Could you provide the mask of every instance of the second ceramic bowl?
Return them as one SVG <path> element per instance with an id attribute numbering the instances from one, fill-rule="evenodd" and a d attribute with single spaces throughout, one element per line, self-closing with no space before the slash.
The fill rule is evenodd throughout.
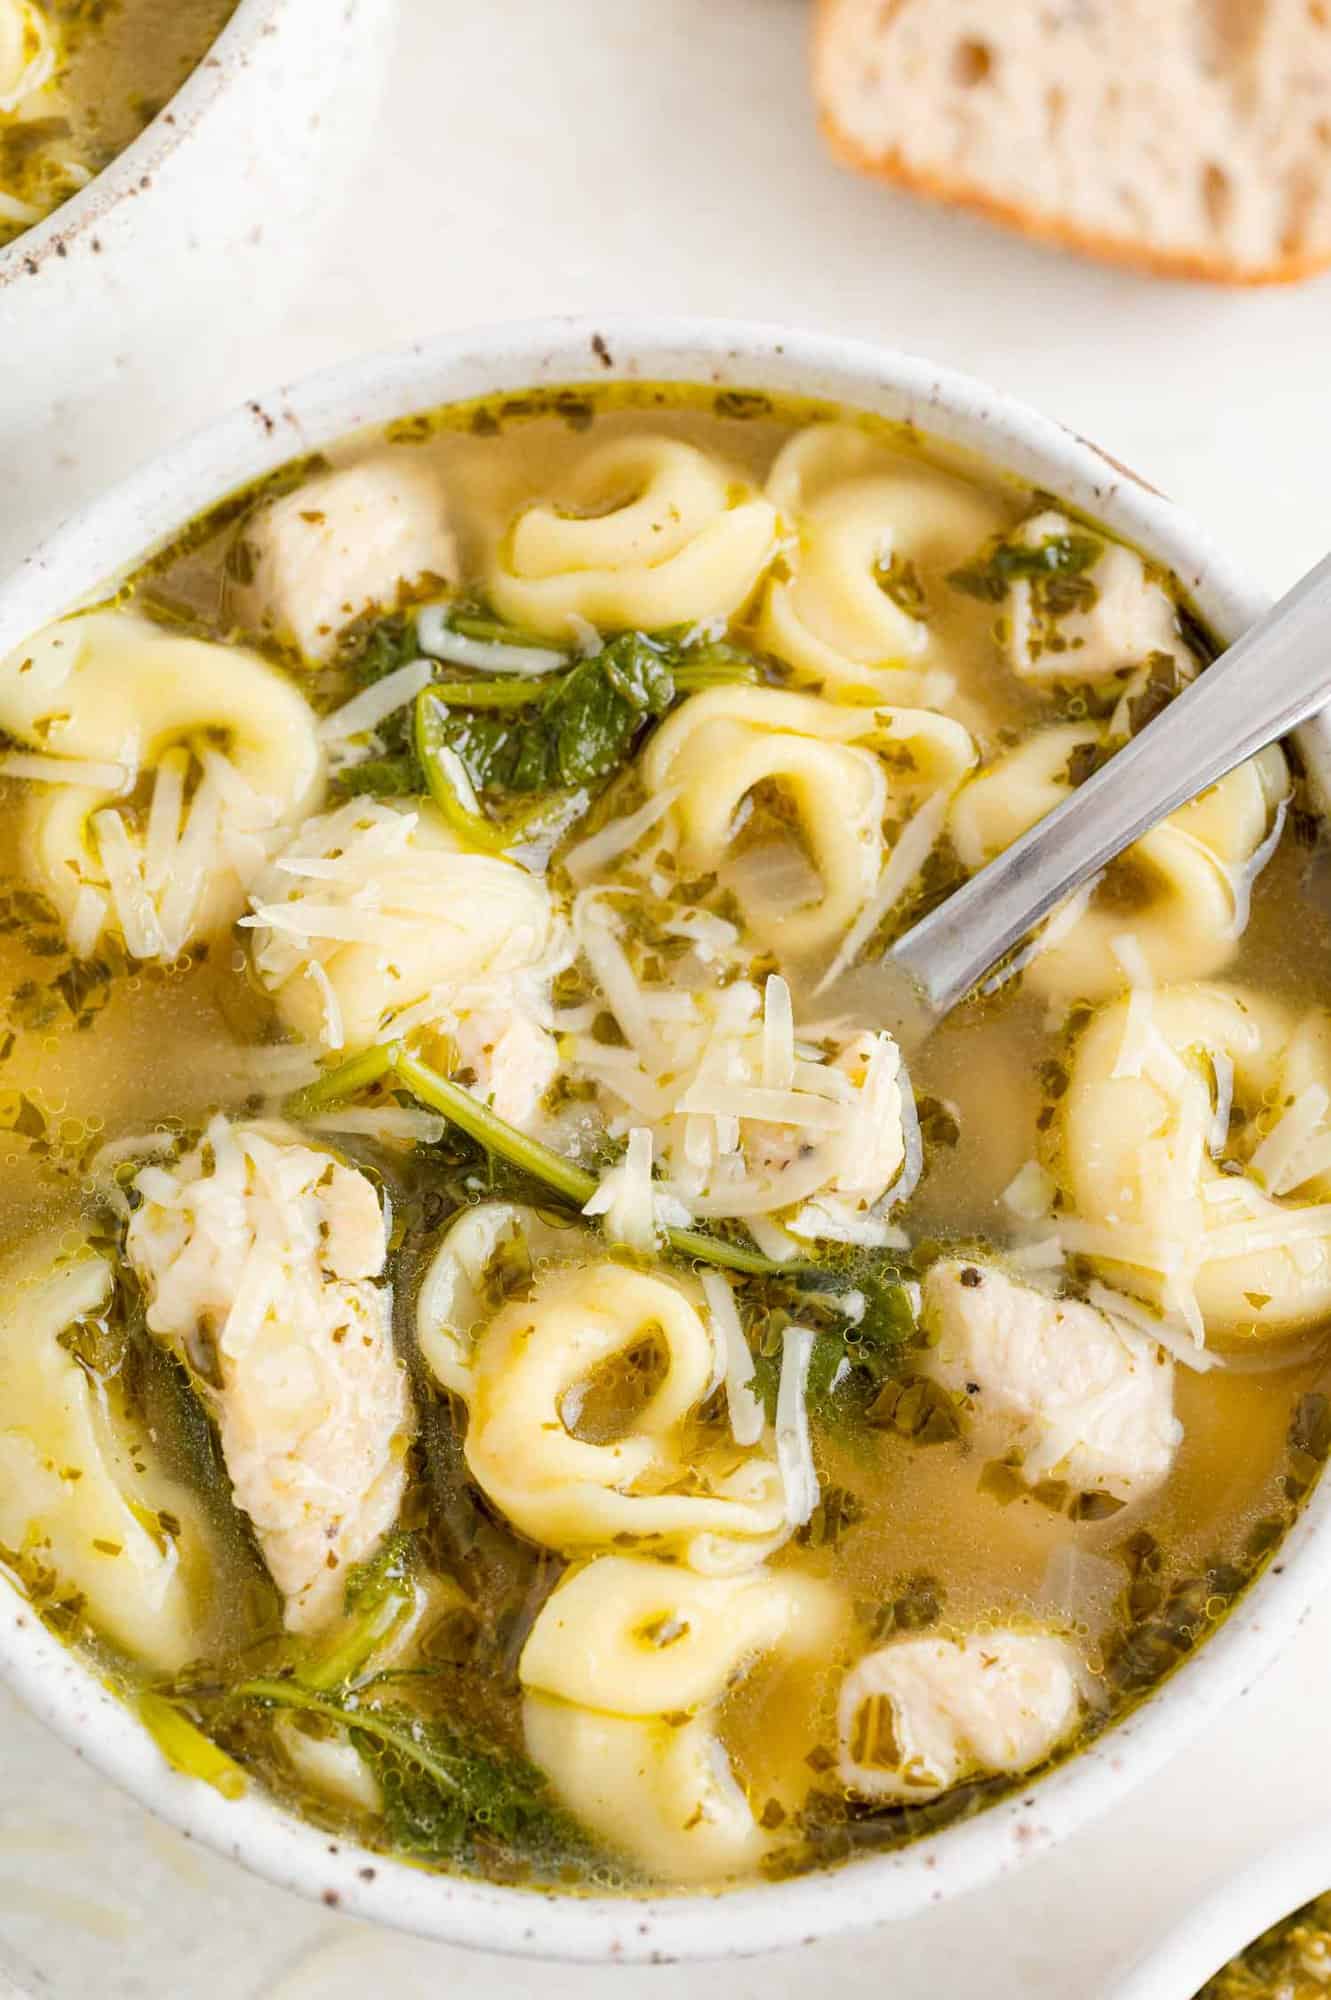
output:
<path id="1" fill-rule="evenodd" d="M 0 509 L 0 566 L 14 562 L 63 514 L 215 406 L 245 345 L 275 325 L 366 146 L 391 53 L 397 0 L 241 0 L 228 25 L 183 87 L 133 144 L 74 198 L 0 252 L 0 464 L 7 469 Z M 153 411 L 154 437 L 136 436 L 124 423 L 125 407 Z"/>

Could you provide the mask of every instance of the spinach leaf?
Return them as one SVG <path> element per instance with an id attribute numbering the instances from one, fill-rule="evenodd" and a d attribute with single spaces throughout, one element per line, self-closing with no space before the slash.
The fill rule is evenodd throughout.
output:
<path id="1" fill-rule="evenodd" d="M 815 1330 L 807 1387 L 808 1408 L 815 1419 L 829 1428 L 844 1432 L 876 1424 L 876 1404 L 902 1373 L 917 1335 L 910 1295 L 897 1268 L 884 1260 L 851 1273 L 845 1266 L 803 1267 L 795 1274 L 747 1281 L 738 1299 L 755 1352 L 754 1393 L 764 1405 L 769 1421 L 774 1419 L 785 1331 L 794 1324 Z M 841 1302 L 851 1290 L 859 1292 L 864 1307 L 857 1321 L 848 1317 Z"/>
<path id="2" fill-rule="evenodd" d="M 396 1596 L 413 1581 L 415 1566 L 415 1544 L 411 1534 L 398 1531 L 387 1536 L 374 1556 L 352 1567 L 347 1573 L 344 1590 L 345 1609 L 349 1613 L 368 1615 Z"/>
<path id="3" fill-rule="evenodd" d="M 385 1833 L 392 1850 L 428 1861 L 476 1865 L 481 1851 L 500 1854 L 555 1875 L 574 1863 L 606 1865 L 576 1823 L 552 1798 L 545 1776 L 524 1758 L 463 1736 L 446 1722 L 425 1718 L 403 1704 L 378 1705 L 316 1693 L 292 1679 L 257 1679 L 240 1685 L 234 1699 L 294 1711 L 344 1729 L 378 1780 L 382 1791 Z"/>
<path id="4" fill-rule="evenodd" d="M 1051 579 L 1080 577 L 1097 563 L 1105 545 L 1090 535 L 1070 533 L 1050 537 L 1034 546 L 1002 537 L 989 544 L 972 563 L 949 572 L 945 581 L 955 590 L 984 602 L 1001 603 L 1016 580 L 1047 584 Z"/>
<path id="5" fill-rule="evenodd" d="M 640 633 L 625 633 L 571 671 L 545 708 L 544 716 L 554 771 L 560 784 L 572 787 L 610 776 L 628 756 L 643 724 L 664 714 L 675 697 L 675 683 L 665 654 Z"/>
<path id="6" fill-rule="evenodd" d="M 375 730 L 384 753 L 358 764 L 347 766 L 336 774 L 335 781 L 342 794 L 384 797 L 409 797 L 422 795 L 426 789 L 424 776 L 415 753 L 410 708 L 388 716 Z M 370 624 L 348 664 L 352 675 L 367 686 L 419 658 L 413 619 L 399 614 Z"/>
<path id="7" fill-rule="evenodd" d="M 345 1587 L 345 1618 L 312 1652 L 297 1663 L 296 1670 L 305 1686 L 318 1690 L 345 1689 L 360 1678 L 375 1656 L 409 1618 L 416 1604 L 416 1547 L 413 1535 L 399 1531 L 389 1534 L 374 1557 L 348 1571 Z"/>
<path id="8" fill-rule="evenodd" d="M 599 789 L 632 755 L 644 730 L 687 691 L 760 678 L 761 669 L 754 657 L 724 641 L 691 642 L 689 634 L 626 632 L 607 641 L 598 652 L 561 671 L 525 680 L 440 678 L 420 695 L 415 708 L 387 719 L 378 732 L 387 754 L 347 768 L 337 778 L 343 792 L 393 796 L 432 794 L 458 830 L 486 845 L 509 845 L 525 831 L 495 828 L 487 842 L 484 817 L 471 812 L 440 752 L 453 752 L 473 790 L 491 800 L 584 790 Z M 374 681 L 417 656 L 413 625 L 397 616 L 374 626 L 351 666 L 358 679 Z M 512 642 L 515 636 L 478 613 L 466 612 L 451 621 L 461 633 Z"/>
<path id="9" fill-rule="evenodd" d="M 1127 714 L 1130 734 L 1137 735 L 1167 707 L 1186 683 L 1178 662 L 1172 654 L 1157 650 L 1151 652 L 1143 663 L 1144 679 L 1137 692 L 1127 702 Z"/>
<path id="10" fill-rule="evenodd" d="M 395 755 L 370 759 L 356 765 L 347 767 L 337 773 L 336 781 L 341 791 L 350 796 L 370 795 L 377 797 L 411 797 L 420 795 L 427 789 L 422 767 L 411 749 L 404 749 Z"/>
<path id="11" fill-rule="evenodd" d="M 352 674 L 367 686 L 419 658 L 414 621 L 400 613 L 372 623 L 350 663 Z"/>
<path id="12" fill-rule="evenodd" d="M 545 1778 L 535 1766 L 512 1754 L 501 1758 L 484 1749 L 467 1745 L 444 1725 L 415 1723 L 408 1735 L 353 1731 L 352 1739 L 377 1776 L 383 1792 L 385 1828 L 395 1850 L 437 1862 L 469 1857 L 479 1843 L 498 1846 L 550 1870 L 568 1866 L 574 1855 L 588 1856 L 588 1842 L 574 1822 L 553 1803 Z"/>
<path id="13" fill-rule="evenodd" d="M 560 788 L 574 789 L 608 778 L 626 761 L 644 724 L 667 711 L 676 693 L 667 654 L 640 633 L 627 633 L 612 641 L 598 653 L 545 684 L 534 683 L 531 705 L 513 710 L 474 710 L 451 703 L 447 683 L 418 698 L 431 749 L 452 748 L 477 792 L 527 794 Z M 426 771 L 429 753 L 418 736 Z"/>

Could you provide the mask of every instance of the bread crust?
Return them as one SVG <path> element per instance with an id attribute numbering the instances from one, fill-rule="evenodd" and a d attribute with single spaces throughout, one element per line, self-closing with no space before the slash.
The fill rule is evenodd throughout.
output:
<path id="1" fill-rule="evenodd" d="M 1331 246 L 1319 253 L 1304 252 L 1258 268 L 1198 252 L 1156 250 L 1134 238 L 1082 228 L 1065 215 L 1034 209 L 997 195 L 981 184 L 916 166 L 894 146 L 880 152 L 867 149 L 844 130 L 818 88 L 823 41 L 830 33 L 841 0 L 818 0 L 811 25 L 811 56 L 820 132 L 832 155 L 843 164 L 869 176 L 893 183 L 913 193 L 970 210 L 993 222 L 1043 243 L 1158 276 L 1222 285 L 1252 287 L 1290 284 L 1331 269 Z"/>

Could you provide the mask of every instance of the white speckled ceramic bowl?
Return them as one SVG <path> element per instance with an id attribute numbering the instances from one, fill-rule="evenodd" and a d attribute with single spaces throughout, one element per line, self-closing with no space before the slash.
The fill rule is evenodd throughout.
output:
<path id="1" fill-rule="evenodd" d="M 1323 1483 L 1270 1568 L 1210 1642 L 1152 1697 L 1075 1759 L 983 1814 L 900 1851 L 790 1881 L 716 1894 L 604 1900 L 523 1891 L 423 1873 L 305 1826 L 255 1792 L 236 1804 L 172 1772 L 135 1721 L 13 1594 L 0 1588 L 0 1672 L 59 1735 L 163 1817 L 273 1880 L 358 1915 L 449 1941 L 531 1955 L 625 1962 L 752 1953 L 905 1916 L 1013 1869 L 1142 1782 L 1271 1662 L 1331 1575 L 1331 1483 Z M 592 320 L 525 324 L 462 333 L 364 361 L 259 399 L 145 469 L 68 525 L 0 586 L 0 653 L 150 554 L 192 517 L 238 487 L 349 432 L 455 400 L 539 386 L 639 377 L 792 392 L 855 404 L 987 457 L 1101 520 L 1176 571 L 1217 633 L 1230 640 L 1264 609 L 1264 600 L 1171 504 L 1085 441 L 980 383 L 865 343 L 729 322 Z M 1304 736 L 1305 751 L 1326 767 L 1326 734 L 1317 723 Z"/>
<path id="2" fill-rule="evenodd" d="M 1331 1888 L 1331 1822 L 1321 1821 L 1294 1836 L 1221 1883 L 1145 1953 L 1123 1979 L 1114 1985 L 1104 2000 L 1193 2000 L 1200 1986 L 1268 1928 Z"/>
<path id="3" fill-rule="evenodd" d="M 225 374 L 234 342 L 274 323 L 298 285 L 315 231 L 335 218 L 338 195 L 363 153 L 389 60 L 397 0 L 240 0 L 233 17 L 196 70 L 138 139 L 81 192 L 0 252 L 0 463 L 7 471 L 0 507 L 0 564 L 18 560 L 69 506 L 143 458 L 145 446 L 124 424 L 123 408 L 151 410 L 162 439 L 198 421 L 201 394 Z"/>

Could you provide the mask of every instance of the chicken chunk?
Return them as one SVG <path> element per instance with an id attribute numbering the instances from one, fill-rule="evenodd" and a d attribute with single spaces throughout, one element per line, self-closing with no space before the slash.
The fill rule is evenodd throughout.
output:
<path id="1" fill-rule="evenodd" d="M 1080 1654 L 1070 1642 L 1052 1634 L 1001 1630 L 958 1638 L 918 1637 L 896 1641 L 865 1656 L 843 1681 L 838 1707 L 839 1773 L 846 1787 L 864 1798 L 919 1801 L 979 1775 L 1025 1772 L 1044 1760 L 1071 1735 L 1086 1710 L 1086 1674 Z"/>
<path id="2" fill-rule="evenodd" d="M 1051 566 L 1048 578 L 1019 578 L 1012 583 L 1005 604 L 1008 652 L 1015 672 L 1028 679 L 1090 683 L 1110 679 L 1123 670 L 1140 666 L 1154 654 L 1173 655 L 1185 680 L 1196 666 L 1181 639 L 1175 607 L 1165 588 L 1148 576 L 1141 558 L 1123 545 L 1109 541 L 1100 544 L 1101 552 L 1084 570 L 1064 573 Z M 1010 540 L 1032 550 L 1059 543 L 1098 542 L 1098 538 L 1052 509 L 1024 522 Z"/>
<path id="3" fill-rule="evenodd" d="M 460 1064 L 473 1078 L 468 1087 L 502 1119 L 521 1130 L 532 1131 L 539 1124 L 542 1104 L 560 1069 L 556 1038 L 516 1004 L 508 1014 L 490 1008 L 460 1018 L 453 1037 Z"/>
<path id="4" fill-rule="evenodd" d="M 296 648 L 305 663 L 318 666 L 329 661 L 346 626 L 370 610 L 392 610 L 405 595 L 456 581 L 457 554 L 443 495 L 429 466 L 397 454 L 328 473 L 265 507 L 245 531 L 254 574 L 242 601 L 242 615 Z"/>
<path id="5" fill-rule="evenodd" d="M 906 1156 L 919 1146 L 914 1109 L 908 1111 L 903 1099 L 910 1086 L 902 1071 L 899 1052 L 888 1034 L 859 1034 L 842 1046 L 829 1067 L 848 1078 L 861 1106 L 861 1116 L 849 1126 L 835 1174 L 829 1185 L 804 1204 L 790 1222 L 792 1233 L 801 1238 L 873 1245 L 883 1239 L 885 1221 L 874 1212 L 899 1177 L 910 1182 L 915 1171 Z"/>
<path id="6" fill-rule="evenodd" d="M 988 1457 L 1019 1457 L 1021 1474 L 1030 1483 L 1057 1477 L 1082 1490 L 1102 1490 L 1124 1501 L 1142 1498 L 1166 1477 L 1183 1431 L 1173 1414 L 1173 1364 L 1165 1352 L 1134 1326 L 1079 1301 L 1055 1298 L 1010 1278 L 997 1267 L 953 1260 L 932 1265 L 923 1282 L 923 1322 L 932 1342 L 923 1361 L 924 1370 L 962 1402 L 973 1441 Z"/>
<path id="7" fill-rule="evenodd" d="M 231 1125 L 219 1116 L 198 1147 L 171 1167 L 145 1167 L 134 1184 L 143 1199 L 129 1226 L 126 1252 L 148 1295 L 147 1326 L 186 1361 L 215 1415 L 236 1502 L 250 1517 L 273 1578 L 286 1599 L 285 1622 L 292 1631 L 311 1631 L 339 1612 L 346 1568 L 370 1555 L 397 1515 L 404 1487 L 410 1408 L 405 1376 L 392 1348 L 390 1288 L 380 1283 L 386 1256 L 385 1226 L 373 1186 L 362 1174 L 307 1146 L 282 1125 Z"/>

